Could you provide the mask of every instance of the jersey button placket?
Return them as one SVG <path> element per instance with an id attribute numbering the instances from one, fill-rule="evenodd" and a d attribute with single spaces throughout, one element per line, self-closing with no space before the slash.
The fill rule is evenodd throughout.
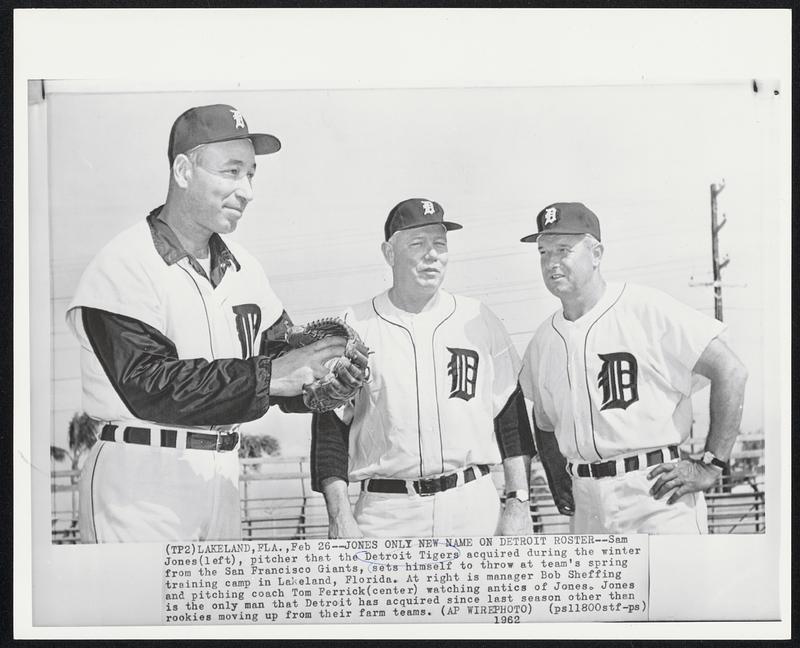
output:
<path id="1" fill-rule="evenodd" d="M 220 314 L 224 312 L 221 302 L 222 292 L 214 289 L 210 281 L 201 277 L 201 289 L 208 308 L 208 317 L 212 338 L 215 342 L 212 352 L 212 358 L 217 357 L 224 357 L 229 354 L 224 353 L 222 349 L 217 347 L 221 345 L 223 339 L 230 339 L 229 335 L 220 335 L 220 326 L 227 328 L 228 324 L 224 319 L 220 322 Z"/>
<path id="2" fill-rule="evenodd" d="M 577 433 L 576 445 L 579 455 L 583 457 L 591 456 L 586 451 L 585 445 L 589 432 L 587 428 L 587 421 L 583 411 L 582 384 L 584 376 L 584 371 L 581 354 L 582 350 L 582 338 L 580 330 L 574 326 L 570 326 L 569 333 L 569 356 L 570 370 L 573 382 L 573 387 L 570 392 Z"/>
<path id="3" fill-rule="evenodd" d="M 188 256 L 181 258 L 177 263 L 185 272 L 188 284 L 186 289 L 193 292 L 200 304 L 200 309 L 202 313 L 202 320 L 197 322 L 198 327 L 203 327 L 207 333 L 208 338 L 206 347 L 208 354 L 207 359 L 214 359 L 216 350 L 214 341 L 216 340 L 216 329 L 214 319 L 216 306 L 210 282 L 194 269 Z"/>
<path id="4" fill-rule="evenodd" d="M 424 315 L 413 317 L 410 326 L 417 345 L 417 360 L 419 368 L 419 391 L 421 444 L 423 456 L 423 466 L 426 471 L 439 472 L 441 465 L 441 456 L 439 448 L 437 431 L 433 427 L 436 418 L 435 403 L 435 386 L 428 381 L 434 374 L 434 370 L 431 365 L 432 351 L 430 327 L 421 319 Z"/>

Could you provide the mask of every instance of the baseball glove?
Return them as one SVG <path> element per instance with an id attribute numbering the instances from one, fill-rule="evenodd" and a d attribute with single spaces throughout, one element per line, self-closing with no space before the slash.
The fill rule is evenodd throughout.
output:
<path id="1" fill-rule="evenodd" d="M 356 331 L 343 320 L 335 317 L 315 320 L 304 325 L 295 325 L 288 327 L 285 336 L 286 343 L 292 348 L 300 348 L 327 337 L 340 337 L 346 340 L 345 354 L 325 364 L 330 368 L 328 374 L 303 387 L 303 401 L 312 412 L 325 412 L 335 409 L 344 404 L 357 393 L 369 377 L 368 358 L 369 350 Z"/>

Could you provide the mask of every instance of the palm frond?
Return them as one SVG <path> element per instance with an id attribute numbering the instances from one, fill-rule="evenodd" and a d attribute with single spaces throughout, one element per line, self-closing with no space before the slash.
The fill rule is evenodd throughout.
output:
<path id="1" fill-rule="evenodd" d="M 255 458 L 265 456 L 277 456 L 280 452 L 279 442 L 274 437 L 264 434 L 243 434 L 240 439 L 239 458 Z"/>
<path id="2" fill-rule="evenodd" d="M 95 444 L 97 438 L 96 435 L 97 421 L 85 413 L 75 413 L 71 419 L 68 432 L 69 446 L 75 456 L 79 455 L 88 450 Z"/>

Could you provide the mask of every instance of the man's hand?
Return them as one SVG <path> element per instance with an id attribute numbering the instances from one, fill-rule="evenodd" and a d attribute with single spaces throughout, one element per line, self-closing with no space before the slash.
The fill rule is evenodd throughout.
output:
<path id="1" fill-rule="evenodd" d="M 670 491 L 675 490 L 666 503 L 673 504 L 684 495 L 694 492 L 703 491 L 713 486 L 721 474 L 721 470 L 713 466 L 709 466 L 699 461 L 691 459 L 687 459 L 674 462 L 658 464 L 648 475 L 648 479 L 659 478 L 650 489 L 650 494 L 656 499 L 662 499 Z"/>
<path id="2" fill-rule="evenodd" d="M 277 358 L 272 361 L 272 371 L 270 385 L 270 394 L 274 396 L 296 396 L 302 393 L 304 386 L 328 374 L 329 370 L 324 364 L 343 355 L 345 348 L 345 339 L 338 337 L 328 337 L 303 347 L 292 350 Z"/>
<path id="3" fill-rule="evenodd" d="M 533 526 L 528 502 L 522 502 L 515 498 L 507 498 L 501 518 L 498 533 L 500 535 L 516 536 L 521 535 L 529 535 L 533 533 Z"/>
<path id="4" fill-rule="evenodd" d="M 328 535 L 329 539 L 364 537 L 356 522 L 349 502 L 348 485 L 344 480 L 337 477 L 331 477 L 324 480 L 321 485 L 327 508 L 329 521 Z"/>
<path id="5" fill-rule="evenodd" d="M 567 461 L 561 453 L 553 432 L 540 430 L 534 421 L 535 438 L 540 457 L 544 468 L 548 484 L 556 506 L 562 515 L 573 516 L 575 511 L 575 507 L 572 490 L 572 478 L 567 469 Z"/>
<path id="6" fill-rule="evenodd" d="M 555 504 L 561 514 L 568 516 L 573 516 L 575 511 L 575 507 L 572 489 L 572 479 L 565 469 L 554 470 L 552 474 L 547 473 L 548 481 Z"/>
<path id="7" fill-rule="evenodd" d="M 342 510 L 337 516 L 329 516 L 328 539 L 350 538 L 359 538 L 364 536 L 353 516 L 351 512 Z"/>

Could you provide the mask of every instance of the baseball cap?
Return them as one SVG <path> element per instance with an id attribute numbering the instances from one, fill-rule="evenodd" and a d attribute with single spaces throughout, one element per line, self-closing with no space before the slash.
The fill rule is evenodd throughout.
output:
<path id="1" fill-rule="evenodd" d="M 520 242 L 536 242 L 539 236 L 546 234 L 590 234 L 600 242 L 600 227 L 598 217 L 582 203 L 576 202 L 561 202 L 551 204 L 540 211 L 536 218 L 538 232 L 522 238 Z"/>
<path id="2" fill-rule="evenodd" d="M 389 213 L 384 228 L 386 242 L 397 231 L 437 224 L 443 225 L 449 231 L 463 228 L 460 224 L 444 220 L 444 211 L 441 205 L 434 201 L 422 198 L 411 198 L 398 203 Z"/>
<path id="3" fill-rule="evenodd" d="M 233 106 L 220 104 L 189 108 L 175 120 L 170 132 L 168 148 L 168 158 L 171 165 L 177 155 L 188 151 L 200 145 L 240 139 L 248 139 L 252 142 L 255 154 L 259 155 L 277 152 L 281 147 L 280 141 L 273 135 L 249 132 L 247 123 L 241 113 Z"/>

